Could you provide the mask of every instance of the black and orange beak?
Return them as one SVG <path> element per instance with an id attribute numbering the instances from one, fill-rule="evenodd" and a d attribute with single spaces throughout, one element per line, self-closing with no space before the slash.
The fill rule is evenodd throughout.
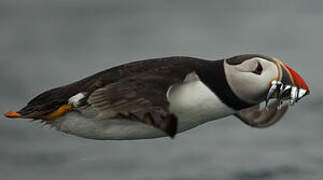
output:
<path id="1" fill-rule="evenodd" d="M 282 82 L 285 83 L 289 82 L 293 83 L 291 85 L 299 88 L 302 89 L 306 90 L 306 95 L 309 95 L 310 93 L 309 87 L 308 86 L 303 78 L 295 71 L 291 68 L 285 64 L 281 63 L 282 70 L 286 72 L 284 74 L 283 72 Z M 288 81 L 286 82 L 284 82 L 284 79 Z M 284 77 L 284 76 L 288 76 L 289 77 Z M 288 79 L 290 80 L 287 80 Z"/>
<path id="2" fill-rule="evenodd" d="M 305 96 L 310 94 L 310 91 L 308 86 L 302 77 L 291 68 L 279 60 L 274 58 L 274 60 L 278 68 L 279 73 L 277 78 L 274 78 L 270 83 L 270 88 L 267 95 L 266 100 L 266 106 L 268 106 L 269 99 L 275 97 L 281 101 L 281 102 L 285 100 L 289 100 L 291 105 L 295 104 L 297 102 Z"/>
<path id="3" fill-rule="evenodd" d="M 290 99 L 290 103 L 293 104 L 301 99 L 306 96 L 310 94 L 310 91 L 308 86 L 302 77 L 291 68 L 278 59 L 275 59 L 275 61 L 279 71 L 279 73 L 278 77 L 272 80 L 270 89 L 267 95 L 266 102 L 268 103 L 269 99 L 274 96 L 281 100 L 283 100 Z"/>

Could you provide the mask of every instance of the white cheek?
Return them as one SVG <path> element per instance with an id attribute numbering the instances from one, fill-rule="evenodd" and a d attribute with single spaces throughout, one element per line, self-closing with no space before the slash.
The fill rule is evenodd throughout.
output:
<path id="1" fill-rule="evenodd" d="M 279 74 L 278 69 L 276 65 L 270 62 L 265 62 L 264 64 L 263 62 L 264 68 L 264 69 L 263 73 L 261 77 L 263 80 L 263 82 L 267 82 L 269 83 L 265 85 L 268 85 L 274 78 L 278 78 Z"/>
<path id="2" fill-rule="evenodd" d="M 227 65 L 226 64 L 227 68 L 225 68 L 226 75 L 228 83 L 230 86 L 233 92 L 241 99 L 247 102 L 252 103 L 258 103 L 262 101 L 266 95 L 267 92 L 269 88 L 270 81 L 275 78 L 278 77 L 278 71 L 277 67 L 273 63 L 266 61 L 267 62 L 262 62 L 263 68 L 263 72 L 261 75 L 257 75 L 250 72 L 242 72 Z"/>
<path id="3" fill-rule="evenodd" d="M 247 102 L 252 103 L 258 103 L 258 100 L 260 96 L 261 96 L 263 92 L 262 89 L 265 89 L 267 85 L 260 76 L 249 72 L 249 73 L 244 72 L 243 74 L 234 80 L 232 80 L 232 85 L 230 85 L 234 93 L 241 99 Z"/>

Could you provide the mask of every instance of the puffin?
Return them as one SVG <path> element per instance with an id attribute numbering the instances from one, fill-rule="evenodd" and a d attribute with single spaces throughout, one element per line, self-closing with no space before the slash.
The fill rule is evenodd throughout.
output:
<path id="1" fill-rule="evenodd" d="M 85 138 L 101 140 L 129 140 L 168 137 L 174 138 L 176 134 L 186 131 L 207 122 L 233 115 L 249 126 L 257 128 L 269 127 L 279 121 L 287 111 L 290 105 L 294 104 L 305 96 L 310 94 L 310 90 L 302 77 L 291 68 L 275 57 L 258 54 L 245 54 L 217 60 L 209 60 L 193 57 L 179 56 L 149 59 L 136 61 L 114 67 L 95 74 L 78 81 L 46 91 L 32 99 L 27 105 L 17 112 L 11 110 L 5 113 L 6 118 L 19 118 L 37 120 L 53 127 L 57 130 L 65 133 Z"/>

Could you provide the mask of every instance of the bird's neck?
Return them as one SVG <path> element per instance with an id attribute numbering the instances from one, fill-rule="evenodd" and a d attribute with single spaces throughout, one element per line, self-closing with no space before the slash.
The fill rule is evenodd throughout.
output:
<path id="1" fill-rule="evenodd" d="M 202 82 L 209 88 L 219 97 L 222 102 L 230 107 L 235 110 L 239 110 L 244 109 L 250 107 L 254 105 L 244 101 L 237 96 L 232 90 L 227 81 L 227 80 L 224 68 L 224 60 L 219 60 L 215 61 L 210 61 L 208 62 L 200 68 L 201 70 L 197 73 L 199 76 Z"/>

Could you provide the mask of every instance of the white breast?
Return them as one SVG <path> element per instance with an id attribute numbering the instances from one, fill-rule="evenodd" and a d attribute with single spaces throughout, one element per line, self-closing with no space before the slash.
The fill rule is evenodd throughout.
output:
<path id="1" fill-rule="evenodd" d="M 168 94 L 168 98 L 170 103 L 170 111 L 176 114 L 179 119 L 179 126 L 178 130 L 181 132 L 190 129 L 206 122 L 218 119 L 235 113 L 235 111 L 224 104 L 221 101 L 204 83 L 198 80 L 184 83 L 173 87 Z"/>
<path id="2" fill-rule="evenodd" d="M 173 86 L 167 94 L 170 105 L 170 111 L 178 117 L 178 133 L 195 127 L 206 122 L 224 117 L 235 113 L 235 111 L 223 104 L 217 96 L 206 86 L 201 81 L 197 80 Z M 71 112 L 55 121 L 56 128 L 61 131 L 83 137 L 95 139 L 116 139 L 120 140 L 135 139 L 140 139 L 155 138 L 167 136 L 165 133 L 157 129 L 139 122 L 124 120 L 115 120 L 110 119 L 102 120 L 93 119 L 92 117 L 75 112 Z"/>

